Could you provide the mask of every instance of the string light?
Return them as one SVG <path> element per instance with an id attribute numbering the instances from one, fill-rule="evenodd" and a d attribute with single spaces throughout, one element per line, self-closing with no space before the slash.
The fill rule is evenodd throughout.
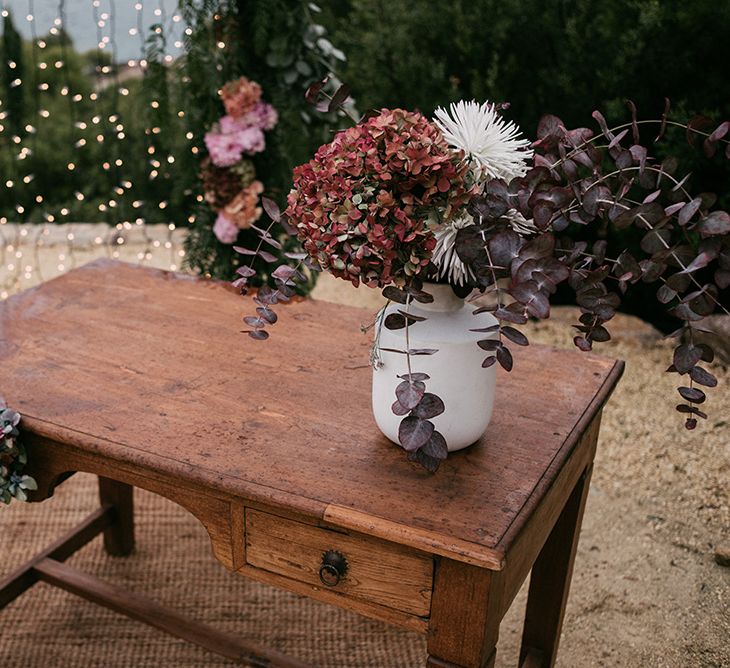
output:
<path id="1" fill-rule="evenodd" d="M 92 135 L 96 144 L 107 145 L 106 155 L 101 165 L 110 176 L 109 192 L 114 196 L 100 203 L 107 211 L 119 216 L 120 202 L 114 198 L 126 196 L 135 189 L 132 180 L 121 176 L 118 171 L 125 163 L 120 153 L 122 141 L 126 139 L 124 121 L 118 116 L 115 95 L 129 96 L 129 87 L 119 85 L 115 38 L 115 0 L 105 0 L 103 12 L 100 0 L 93 0 L 91 4 L 96 17 L 98 54 L 97 84 L 87 96 L 63 82 L 53 84 L 54 90 L 68 101 L 69 127 L 69 146 L 74 147 L 72 160 L 64 161 L 69 178 L 77 174 L 90 138 L 79 136 L 92 124 L 100 130 Z M 0 218 L 0 298 L 4 298 L 17 289 L 21 279 L 44 280 L 40 266 L 5 261 L 6 252 L 14 247 L 7 242 L 6 232 L 12 226 L 19 241 L 32 243 L 34 250 L 29 256 L 37 256 L 40 249 L 47 249 L 59 226 L 59 219 L 66 219 L 73 212 L 67 207 L 61 207 L 56 211 L 34 211 L 23 204 L 32 201 L 37 205 L 47 204 L 43 192 L 24 194 L 22 203 L 16 200 L 14 210 L 20 220 L 26 215 L 38 216 L 45 222 L 32 228 L 38 232 L 30 238 L 26 229 L 8 221 L 7 215 Z M 10 83 L 12 88 L 27 87 L 31 94 L 32 112 L 43 128 L 45 121 L 58 123 L 56 107 L 41 103 L 41 96 L 52 90 L 52 84 L 39 78 L 53 71 L 62 71 L 68 59 L 66 39 L 59 40 L 61 55 L 45 51 L 48 47 L 46 40 L 37 38 L 37 17 L 33 9 L 34 0 L 28 0 L 28 11 L 25 17 L 31 32 L 31 63 L 24 78 L 21 74 Z M 141 257 L 146 261 L 152 257 L 150 248 L 171 250 L 177 259 L 184 256 L 179 238 L 173 242 L 172 235 L 177 229 L 173 223 L 168 223 L 166 229 L 167 239 L 150 241 L 147 224 L 143 218 L 137 217 L 134 226 L 142 229 L 145 239 L 145 248 Z M 24 128 L 25 136 L 11 135 L 8 140 L 18 147 L 18 165 L 31 162 L 25 159 L 35 152 L 39 126 L 28 122 Z M 140 37 L 140 58 L 127 60 L 128 67 L 138 67 L 144 76 L 148 67 L 142 17 L 143 3 L 136 1 L 137 25 L 126 32 Z M 86 100 L 95 107 L 102 103 L 102 76 L 114 79 L 112 94 L 103 96 L 112 106 L 111 112 L 95 113 L 88 122 L 78 117 L 85 116 L 81 106 Z M 79 243 L 72 230 L 66 235 L 57 266 L 61 270 L 74 266 Z M 158 0 L 158 6 L 153 12 L 160 20 L 155 32 L 160 36 L 169 30 L 167 26 L 182 23 L 182 15 L 175 13 L 168 22 L 163 0 Z M 58 16 L 53 19 L 49 34 L 56 36 L 65 31 L 65 0 L 58 0 Z M 4 180 L 6 188 L 13 189 L 19 181 L 27 186 L 35 180 L 32 173 L 19 171 Z M 117 248 L 125 244 L 124 236 L 105 237 L 97 234 L 91 242 L 95 248 L 111 242 Z M 156 140 L 162 132 L 160 125 L 150 124 L 145 133 L 149 138 L 148 152 L 154 156 Z M 149 179 L 155 179 L 162 175 L 163 166 L 161 158 L 150 166 Z M 74 200 L 81 203 L 89 199 L 75 182 L 70 191 Z M 160 53 L 160 63 L 168 65 L 175 61 L 172 53 Z M 157 212 L 165 212 L 169 205 L 166 199 L 156 203 Z M 166 166 L 176 163 L 173 155 L 165 155 Z M 142 206 L 142 197 L 131 202 L 134 209 Z M 170 269 L 178 269 L 179 259 L 171 260 Z M 183 43 L 177 38 L 173 43 L 176 49 L 182 48 Z M 161 109 L 160 100 L 154 99 L 153 109 Z M 0 123 L 0 134 L 7 133 L 7 126 Z M 12 70 L 17 68 L 17 63 L 11 61 L 6 64 Z M 65 223 L 83 228 L 90 223 Z M 0 110 L 0 121 L 6 120 L 7 112 Z M 190 27 L 181 26 L 183 33 L 191 35 Z M 102 53 L 111 55 L 108 61 L 101 61 Z M 131 229 L 131 224 L 126 220 L 122 230 Z M 4 18 L 10 14 L 4 7 L 0 13 Z M 119 258 L 119 252 L 114 250 L 108 253 Z M 182 119 L 185 113 L 181 110 L 176 115 Z M 192 134 L 188 132 L 185 138 L 192 140 Z M 102 120 L 105 115 L 110 127 Z"/>

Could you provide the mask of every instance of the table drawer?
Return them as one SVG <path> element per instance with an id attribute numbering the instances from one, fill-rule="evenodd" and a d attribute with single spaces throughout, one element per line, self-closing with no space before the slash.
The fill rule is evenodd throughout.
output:
<path id="1" fill-rule="evenodd" d="M 404 547 L 363 535 L 332 530 L 246 508 L 246 561 L 249 565 L 324 589 L 328 589 L 353 598 L 361 599 L 423 617 L 429 616 L 433 578 L 433 559 Z M 329 585 L 323 583 L 320 576 L 324 553 L 335 550 L 346 559 L 346 571 L 334 585 L 331 569 L 322 573 Z"/>

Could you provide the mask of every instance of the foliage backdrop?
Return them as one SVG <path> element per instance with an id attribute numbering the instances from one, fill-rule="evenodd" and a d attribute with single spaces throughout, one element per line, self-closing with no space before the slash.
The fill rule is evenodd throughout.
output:
<path id="1" fill-rule="evenodd" d="M 507 101 L 512 105 L 505 115 L 518 123 L 528 137 L 534 138 L 539 117 L 547 113 L 558 115 L 569 127 L 586 126 L 598 131 L 590 112 L 599 108 L 612 125 L 630 118 L 624 102 L 630 98 L 637 106 L 640 119 L 659 119 L 667 96 L 673 105 L 670 115 L 684 122 L 697 113 L 719 121 L 730 119 L 730 96 L 728 86 L 730 3 L 707 0 L 551 0 L 453 0 L 449 2 L 389 0 L 330 0 L 324 4 L 324 23 L 347 55 L 340 77 L 351 85 L 361 109 L 398 106 L 430 115 L 437 106 L 461 99 Z M 681 175 L 691 171 L 690 189 L 718 192 L 721 209 L 730 207 L 730 164 L 720 154 L 709 160 L 699 150 L 688 146 L 683 131 L 670 131 L 664 140 L 653 147 L 658 158 L 673 154 L 681 159 Z M 641 315 L 665 329 L 675 327 L 658 309 L 647 312 L 646 301 L 653 289 L 635 290 L 623 308 Z M 632 230 L 618 233 L 591 226 L 575 236 L 591 240 L 608 235 L 610 247 L 625 244 L 638 250 L 638 236 Z M 650 144 L 658 129 L 655 125 L 642 131 L 642 142 Z"/>

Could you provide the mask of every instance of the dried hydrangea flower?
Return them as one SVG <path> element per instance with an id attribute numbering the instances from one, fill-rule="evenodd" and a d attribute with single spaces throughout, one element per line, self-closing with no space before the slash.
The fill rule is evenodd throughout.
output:
<path id="1" fill-rule="evenodd" d="M 356 285 L 363 283 L 372 287 L 403 283 L 429 264 L 436 240 L 428 219 L 448 220 L 465 205 L 475 190 L 466 183 L 467 166 L 462 155 L 450 150 L 437 128 L 420 113 L 383 109 L 380 113 L 336 135 L 333 141 L 320 147 L 312 160 L 294 170 L 294 188 L 289 194 L 286 214 L 295 226 L 306 251 L 320 267 Z"/>

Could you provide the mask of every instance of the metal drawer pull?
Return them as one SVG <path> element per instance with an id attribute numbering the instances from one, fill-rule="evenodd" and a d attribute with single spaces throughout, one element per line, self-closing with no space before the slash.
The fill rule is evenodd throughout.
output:
<path id="1" fill-rule="evenodd" d="M 348 568 L 347 560 L 343 554 L 334 550 L 328 550 L 322 554 L 322 563 L 319 570 L 319 576 L 322 583 L 327 586 L 332 587 L 336 586 L 340 581 L 346 575 Z"/>

